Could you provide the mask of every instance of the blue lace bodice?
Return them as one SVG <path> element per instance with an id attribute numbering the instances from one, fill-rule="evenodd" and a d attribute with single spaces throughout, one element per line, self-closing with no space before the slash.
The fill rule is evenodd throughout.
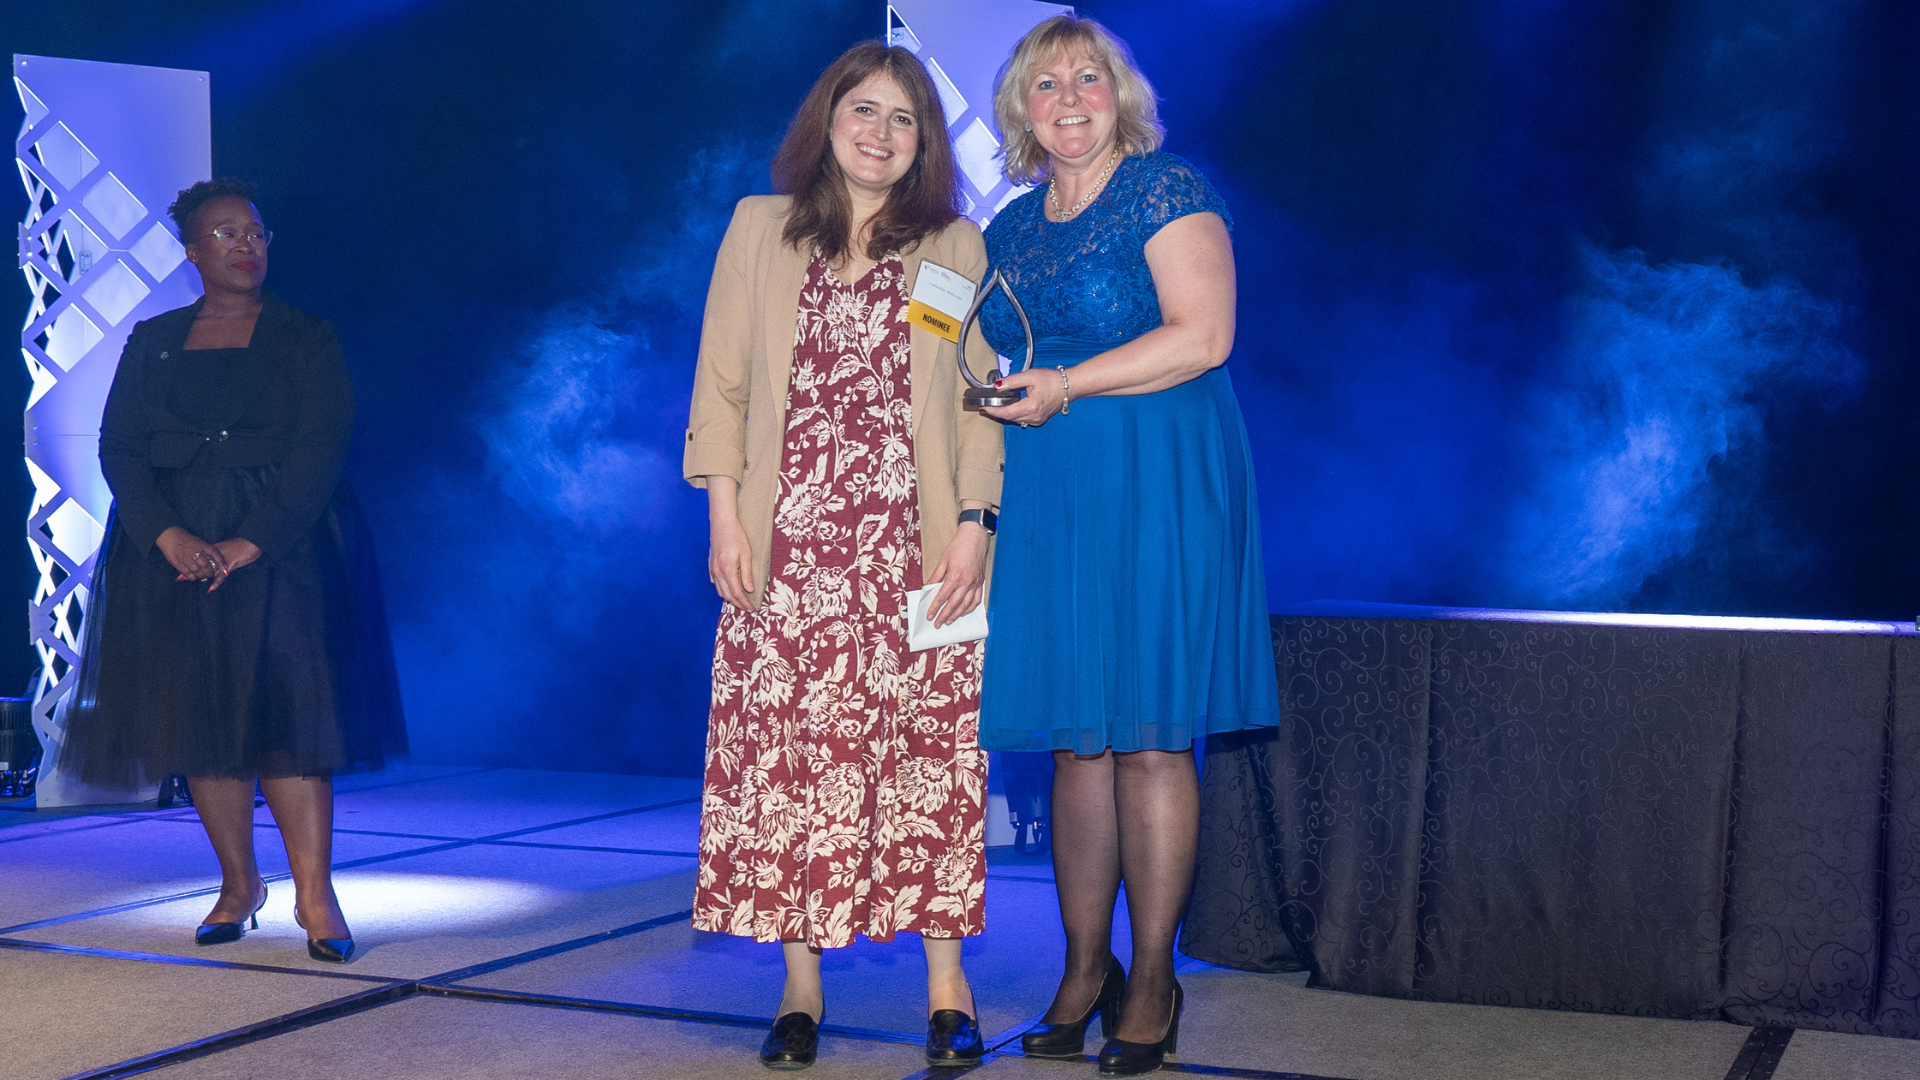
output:
<path id="1" fill-rule="evenodd" d="M 1218 193 L 1198 170 L 1179 156 L 1158 152 L 1121 160 L 1104 191 L 1076 219 L 1057 223 L 1045 220 L 1045 185 L 1009 203 L 992 221 L 984 233 L 990 264 L 1002 270 L 1025 310 L 1036 338 L 1063 338 L 1115 346 L 1162 325 L 1162 316 L 1144 251 L 1147 241 L 1169 222 L 1191 213 L 1217 212 L 1232 229 L 1232 219 Z M 981 311 L 980 324 L 988 342 L 1000 353 L 1020 361 L 1025 355 L 1024 339 L 1014 311 L 997 289 Z"/>

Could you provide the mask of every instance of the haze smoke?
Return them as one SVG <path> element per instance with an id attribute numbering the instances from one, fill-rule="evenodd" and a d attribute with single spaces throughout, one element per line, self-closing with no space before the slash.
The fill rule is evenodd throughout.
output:
<path id="1" fill-rule="evenodd" d="M 1765 403 L 1768 398 L 1812 394 L 1831 402 L 1857 391 L 1865 374 L 1859 359 L 1839 343 L 1842 311 L 1787 278 L 1749 287 L 1731 265 L 1649 265 L 1639 250 L 1604 252 L 1588 246 L 1581 251 L 1587 289 L 1569 302 L 1568 384 L 1543 395 L 1547 421 L 1538 440 L 1545 478 L 1536 498 L 1522 510 L 1514 564 L 1526 570 L 1519 587 L 1549 606 L 1609 608 L 1624 603 L 1651 574 L 1692 548 L 1704 526 L 1741 488 L 1716 482 L 1716 472 L 1734 460 L 1751 471 L 1765 451 Z"/>

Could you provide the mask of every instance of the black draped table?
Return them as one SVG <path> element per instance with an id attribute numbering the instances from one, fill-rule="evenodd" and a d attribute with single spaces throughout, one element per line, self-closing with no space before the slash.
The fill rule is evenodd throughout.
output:
<path id="1" fill-rule="evenodd" d="M 1180 944 L 1191 956 L 1252 971 L 1310 970 L 1315 986 L 1401 998 L 1759 1023 L 1920 1038 L 1920 638 L 1905 624 L 1459 610 L 1320 602 L 1272 619 L 1283 706 L 1280 729 L 1207 740 L 1198 881 Z"/>

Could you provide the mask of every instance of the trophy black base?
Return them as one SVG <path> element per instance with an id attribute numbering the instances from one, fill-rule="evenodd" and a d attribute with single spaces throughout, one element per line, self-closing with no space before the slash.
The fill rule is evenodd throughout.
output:
<path id="1" fill-rule="evenodd" d="M 983 389 L 970 389 L 964 392 L 964 407 L 976 410 L 985 407 L 1002 407 L 1018 403 L 1024 396 L 1024 391 L 1013 389 L 1005 389 L 987 388 Z"/>

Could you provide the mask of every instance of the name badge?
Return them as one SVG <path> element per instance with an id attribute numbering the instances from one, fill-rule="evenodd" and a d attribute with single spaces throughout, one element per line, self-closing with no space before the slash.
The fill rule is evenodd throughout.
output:
<path id="1" fill-rule="evenodd" d="M 909 321 L 925 328 L 949 341 L 958 342 L 961 325 L 972 304 L 976 290 L 975 283 L 959 273 L 923 259 L 910 300 L 908 315 Z"/>

